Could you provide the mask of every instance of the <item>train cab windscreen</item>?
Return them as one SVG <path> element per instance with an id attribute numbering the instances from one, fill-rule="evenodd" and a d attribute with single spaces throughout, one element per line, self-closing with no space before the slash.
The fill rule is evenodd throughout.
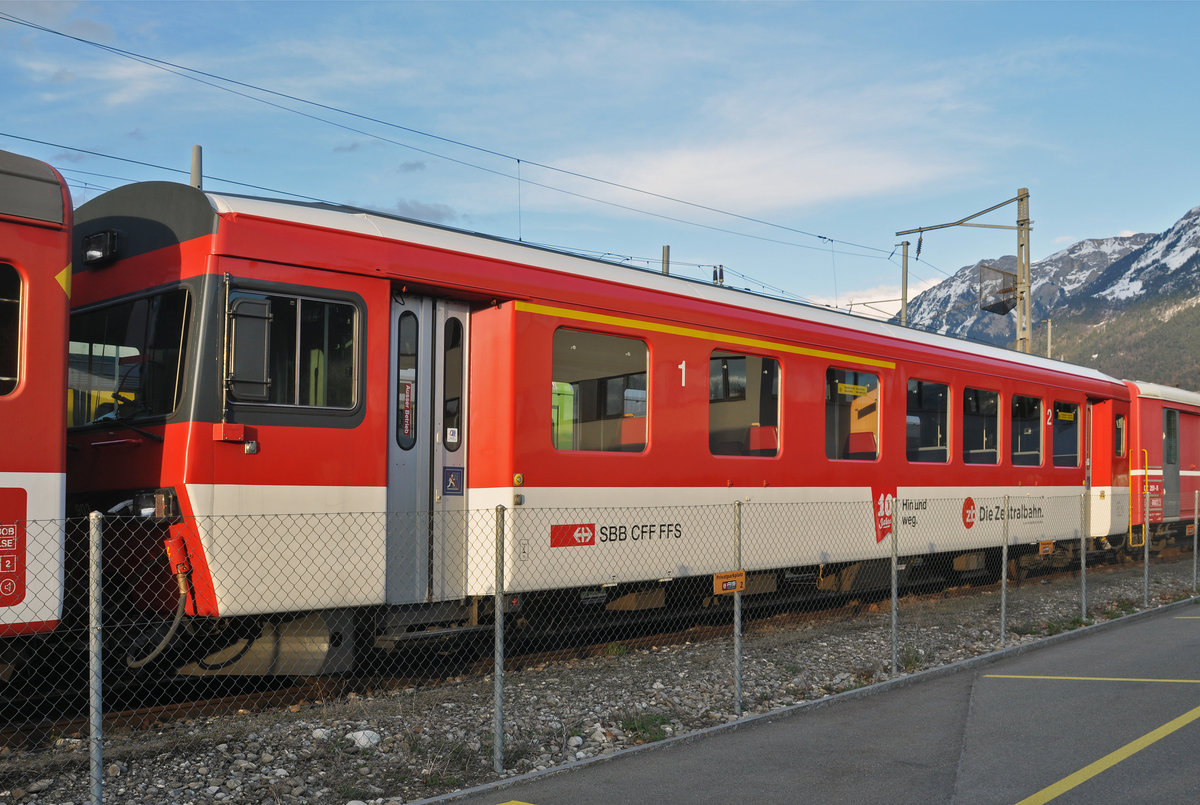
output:
<path id="1" fill-rule="evenodd" d="M 189 297 L 186 290 L 178 290 L 81 311 L 71 315 L 68 378 L 68 426 L 75 427 L 116 420 L 132 420 L 159 417 L 171 414 L 178 405 L 181 393 L 182 363 L 188 320 Z"/>

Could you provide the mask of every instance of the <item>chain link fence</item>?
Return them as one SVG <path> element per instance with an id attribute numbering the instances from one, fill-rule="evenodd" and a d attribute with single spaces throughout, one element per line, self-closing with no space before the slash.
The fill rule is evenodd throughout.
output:
<path id="1" fill-rule="evenodd" d="M 891 531 L 880 533 L 876 502 L 729 503 L 704 506 L 607 509 L 511 507 L 402 516 L 367 513 L 183 519 L 95 515 L 89 520 L 13 524 L 24 544 L 23 565 L 0 565 L 0 597 L 9 589 L 0 654 L 0 802 L 286 802 L 409 801 L 520 772 L 582 759 L 810 700 L 1192 595 L 1196 590 L 1195 530 L 1152 531 L 1149 543 L 1089 538 L 1085 496 L 896 500 Z"/>

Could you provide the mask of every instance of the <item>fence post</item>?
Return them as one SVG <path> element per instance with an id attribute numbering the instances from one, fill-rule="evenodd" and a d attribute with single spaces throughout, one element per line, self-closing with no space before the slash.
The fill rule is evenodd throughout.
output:
<path id="1" fill-rule="evenodd" d="M 740 718 L 743 714 L 742 641 L 742 608 L 741 591 L 735 589 L 734 596 L 733 632 L 734 654 L 734 671 L 735 715 Z M 742 570 L 742 552 L 741 548 L 742 530 L 742 501 L 738 500 L 734 504 L 734 536 L 736 560 L 736 570 Z"/>
<path id="2" fill-rule="evenodd" d="M 102 567 L 101 554 L 103 523 L 103 514 L 94 511 L 89 514 L 89 704 L 91 793 L 93 805 L 101 805 L 103 798 L 103 746 L 102 667 L 102 594 L 101 579 Z"/>
<path id="3" fill-rule="evenodd" d="M 496 773 L 503 773 L 504 723 L 503 713 L 504 691 L 504 606 L 505 602 L 504 581 L 504 565 L 505 509 L 504 505 L 497 505 L 495 512 L 495 577 L 494 600 L 494 667 L 493 671 L 494 685 L 493 695 L 494 701 L 493 724 L 493 766 Z"/>
<path id="4" fill-rule="evenodd" d="M 891 656 L 891 672 L 894 677 L 899 673 L 898 662 L 898 540 L 894 517 L 893 517 L 891 533 Z M 876 513 L 872 512 L 873 518 Z"/>
<path id="5" fill-rule="evenodd" d="M 1006 644 L 1007 587 L 1008 577 L 1008 559 L 1009 537 L 1008 527 L 1009 503 L 1009 496 L 1005 495 L 1004 500 L 1004 507 L 1002 521 L 1001 603 L 1000 614 L 1000 642 L 1002 649 Z"/>
<path id="6" fill-rule="evenodd" d="M 1081 521 L 1080 554 L 1081 602 L 1081 621 L 1087 621 L 1087 546 L 1090 522 L 1089 493 L 1085 490 L 1081 495 Z"/>

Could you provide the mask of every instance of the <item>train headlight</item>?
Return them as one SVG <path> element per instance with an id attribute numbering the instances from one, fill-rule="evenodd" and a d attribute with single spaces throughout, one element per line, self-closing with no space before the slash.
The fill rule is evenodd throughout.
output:
<path id="1" fill-rule="evenodd" d="M 83 262 L 88 265 L 103 265 L 115 259 L 118 253 L 117 244 L 117 233 L 112 230 L 105 230 L 83 236 L 82 240 Z"/>

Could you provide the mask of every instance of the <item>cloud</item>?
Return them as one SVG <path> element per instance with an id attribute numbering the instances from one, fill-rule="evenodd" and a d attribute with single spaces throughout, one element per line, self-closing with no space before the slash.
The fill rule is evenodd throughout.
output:
<path id="1" fill-rule="evenodd" d="M 461 218 L 459 213 L 448 205 L 437 203 L 427 203 L 416 200 L 409 200 L 401 199 L 391 206 L 390 210 L 403 217 L 434 223 L 448 224 Z"/>
<path id="2" fill-rule="evenodd" d="M 881 284 L 839 293 L 836 299 L 826 296 L 809 298 L 814 304 L 841 309 L 872 318 L 888 318 L 899 315 L 900 306 L 901 286 L 897 284 Z M 908 296 L 910 301 L 926 290 L 940 284 L 941 280 L 933 279 L 910 282 L 908 286 Z"/>

